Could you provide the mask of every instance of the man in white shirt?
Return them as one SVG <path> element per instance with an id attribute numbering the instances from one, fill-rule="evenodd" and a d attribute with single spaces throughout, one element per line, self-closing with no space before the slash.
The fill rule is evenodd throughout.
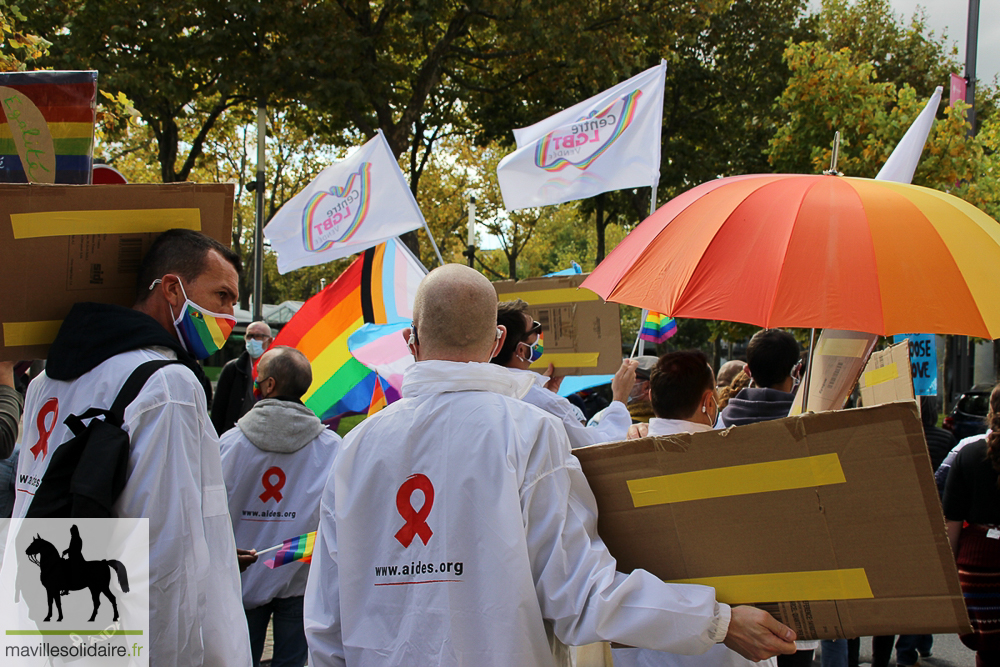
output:
<path id="1" fill-rule="evenodd" d="M 147 360 L 177 359 L 184 363 L 168 365 L 155 372 L 123 414 L 130 441 L 125 487 L 113 505 L 113 516 L 149 519 L 150 664 L 156 666 L 248 665 L 250 661 L 248 632 L 240 601 L 240 579 L 219 454 L 218 438 L 208 415 L 204 375 L 196 360 L 218 349 L 235 322 L 232 312 L 238 300 L 239 257 L 215 240 L 192 230 L 167 230 L 155 240 L 139 268 L 137 302 L 132 308 L 93 303 L 77 303 L 64 321 L 49 353 L 46 370 L 30 384 L 26 396 L 24 430 L 13 517 L 24 517 L 55 450 L 72 436 L 63 419 L 94 406 L 108 408 L 133 370 Z M 202 336 L 210 319 L 224 335 Z"/>
<path id="2" fill-rule="evenodd" d="M 597 533 L 597 505 L 559 420 L 518 399 L 534 382 L 487 362 L 504 342 L 505 328 L 496 326 L 496 295 L 488 279 L 468 267 L 447 264 L 425 276 L 416 294 L 412 330 L 404 330 L 417 362 L 405 372 L 402 399 L 362 423 L 346 437 L 323 494 L 319 531 L 305 599 L 305 624 L 312 666 L 337 665 L 541 666 L 565 663 L 567 645 L 607 641 L 690 654 L 703 653 L 719 641 L 756 659 L 793 650 L 794 633 L 762 610 L 718 604 L 710 587 L 665 584 L 645 570 L 621 574 Z"/>
<path id="3" fill-rule="evenodd" d="M 306 356 L 294 348 L 281 346 L 266 351 L 257 366 L 257 383 L 260 399 L 221 439 L 222 467 L 237 544 L 244 548 L 260 550 L 315 530 L 319 523 L 319 498 L 340 444 L 340 436 L 326 428 L 316 415 L 301 402 L 312 383 L 312 369 Z M 274 617 L 274 653 L 270 663 L 275 667 L 302 667 L 306 662 L 306 638 L 302 626 L 302 599 L 309 574 L 309 563 L 298 561 L 271 570 L 265 567 L 252 567 L 243 573 L 243 607 L 246 612 L 254 667 L 259 665 L 268 623 Z"/>
<path id="4" fill-rule="evenodd" d="M 713 430 L 719 412 L 714 375 L 705 355 L 697 350 L 667 353 L 657 361 L 650 374 L 650 399 L 655 417 L 649 420 L 648 436 L 668 435 Z M 717 643 L 705 653 L 697 656 L 680 655 L 643 649 L 613 649 L 612 653 L 615 667 L 751 667 L 767 665 L 772 667 L 776 663 L 773 658 L 763 662 L 754 662 Z"/>
<path id="5" fill-rule="evenodd" d="M 547 376 L 529 370 L 530 365 L 542 357 L 543 335 L 540 323 L 533 321 L 527 311 L 527 303 L 518 299 L 498 304 L 497 323 L 508 331 L 503 346 L 492 360 L 494 364 L 506 367 L 511 373 L 530 380 L 532 384 L 523 400 L 556 416 L 563 422 L 573 448 L 625 439 L 632 420 L 626 405 L 634 384 L 637 362 L 626 359 L 612 381 L 613 402 L 602 411 L 599 423 L 585 427 L 583 413 L 567 399 L 557 394 L 561 378 Z"/>

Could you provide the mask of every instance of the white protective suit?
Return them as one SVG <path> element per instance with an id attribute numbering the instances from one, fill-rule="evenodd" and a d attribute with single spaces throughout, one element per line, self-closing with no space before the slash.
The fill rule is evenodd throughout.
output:
<path id="1" fill-rule="evenodd" d="M 334 432 L 328 430 L 308 407 L 291 401 L 263 399 L 220 438 L 222 466 L 228 492 L 229 510 L 239 548 L 262 550 L 291 538 L 316 530 L 319 522 L 320 496 L 342 439 Z M 261 556 L 260 561 L 242 573 L 242 595 L 244 609 L 252 609 L 268 603 L 273 599 L 303 596 L 310 565 L 304 562 L 289 563 L 271 570 L 263 564 L 272 554 Z"/>
<path id="2" fill-rule="evenodd" d="M 530 378 L 493 364 L 426 361 L 414 364 L 405 372 L 402 399 L 360 424 L 345 439 L 323 494 L 319 533 L 306 592 L 304 615 L 311 665 L 551 666 L 566 655 L 564 644 L 576 645 L 608 640 L 683 653 L 702 653 L 727 635 L 730 607 L 715 601 L 713 588 L 692 585 L 667 585 L 644 570 L 622 575 L 597 533 L 597 504 L 559 420 L 516 398 L 528 389 Z"/>
<path id="3" fill-rule="evenodd" d="M 531 387 L 523 397 L 524 401 L 556 416 L 562 421 L 573 449 L 596 444 L 625 440 L 628 430 L 632 423 L 631 417 L 625 404 L 619 401 L 612 401 L 610 405 L 602 411 L 600 423 L 590 426 L 583 426 L 574 407 L 568 399 L 543 387 L 549 378 L 534 371 L 508 368 L 508 372 L 531 379 Z"/>
<path id="4" fill-rule="evenodd" d="M 155 372 L 123 415 L 131 439 L 127 482 L 113 509 L 118 517 L 149 518 L 150 614 L 149 657 L 153 666 L 251 665 L 249 637 L 240 597 L 240 580 L 220 461 L 218 437 L 208 415 L 204 388 L 189 368 L 171 364 Z M 62 420 L 71 414 L 79 414 L 92 406 L 108 407 L 132 371 L 144 361 L 176 357 L 174 352 L 163 347 L 128 351 L 109 358 L 72 382 L 53 380 L 43 373 L 29 385 L 26 400 L 22 454 L 20 458 L 13 517 L 24 517 L 36 486 L 24 481 L 41 479 L 56 447 L 73 436 Z M 58 401 L 58 414 L 47 437 L 47 453 L 34 457 L 28 448 L 39 439 L 37 414 L 52 397 Z"/>
<path id="5" fill-rule="evenodd" d="M 701 655 L 679 655 L 654 650 L 630 648 L 612 649 L 614 667 L 775 667 L 777 663 L 775 657 L 759 662 L 750 661 L 721 644 L 717 644 Z M 648 436 L 660 436 L 713 430 L 712 426 L 689 421 L 657 418 L 650 418 Z"/>

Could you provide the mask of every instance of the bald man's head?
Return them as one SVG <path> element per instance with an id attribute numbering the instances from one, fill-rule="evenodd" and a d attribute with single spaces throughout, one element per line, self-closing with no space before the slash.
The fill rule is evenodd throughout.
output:
<path id="1" fill-rule="evenodd" d="M 433 270 L 421 282 L 416 294 L 413 312 L 413 321 L 421 359 L 435 359 L 459 361 L 488 361 L 497 342 L 497 295 L 490 281 L 474 269 L 458 264 L 448 264 Z"/>
<path id="2" fill-rule="evenodd" d="M 311 364 L 306 356 L 297 349 L 286 346 L 280 346 L 269 349 L 261 358 L 257 367 L 257 382 L 262 387 L 267 379 L 273 378 L 274 384 L 267 396 L 285 396 L 299 400 L 305 394 L 312 382 Z"/>

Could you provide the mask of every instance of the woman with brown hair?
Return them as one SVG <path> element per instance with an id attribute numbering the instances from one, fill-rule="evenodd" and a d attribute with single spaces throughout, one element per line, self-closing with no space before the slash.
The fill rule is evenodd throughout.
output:
<path id="1" fill-rule="evenodd" d="M 948 475 L 943 501 L 948 537 L 957 561 L 962 589 L 974 633 L 961 636 L 962 643 L 976 651 L 976 667 L 1000 664 L 1000 384 L 992 390 L 987 421 L 991 432 L 981 440 L 969 444 L 960 450 Z"/>

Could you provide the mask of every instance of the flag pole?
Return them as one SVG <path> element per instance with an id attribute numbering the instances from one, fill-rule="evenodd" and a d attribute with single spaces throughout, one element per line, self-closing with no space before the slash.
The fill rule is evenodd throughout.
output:
<path id="1" fill-rule="evenodd" d="M 648 309 L 643 309 L 641 315 L 636 340 L 630 353 L 629 358 L 635 358 L 637 349 L 639 350 L 639 354 L 642 355 L 644 351 L 644 342 L 641 338 L 642 328 L 648 315 Z"/>
<path id="2" fill-rule="evenodd" d="M 257 158 L 255 188 L 255 219 L 252 296 L 253 300 L 253 321 L 262 321 L 262 274 L 263 250 L 265 157 L 266 123 L 266 99 L 261 97 L 258 104 L 257 113 Z"/>
<path id="3" fill-rule="evenodd" d="M 435 253 L 440 265 L 444 265 L 444 262 L 438 247 L 430 230 L 427 224 L 425 219 L 423 219 L 423 226 L 431 243 Z"/>

